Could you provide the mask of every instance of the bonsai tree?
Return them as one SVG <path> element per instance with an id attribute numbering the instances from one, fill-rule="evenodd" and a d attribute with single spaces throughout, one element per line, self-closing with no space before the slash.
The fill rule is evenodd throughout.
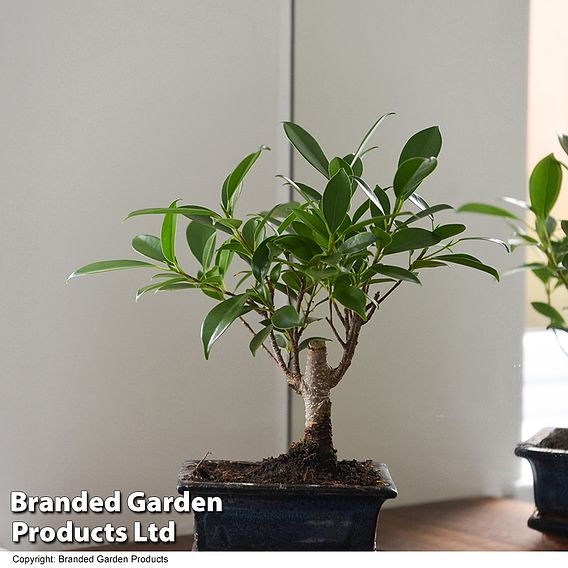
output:
<path id="1" fill-rule="evenodd" d="M 505 197 L 504 201 L 521 209 L 520 216 L 507 209 L 483 203 L 469 203 L 459 208 L 459 211 L 479 213 L 501 217 L 507 221 L 512 229 L 513 235 L 509 242 L 511 249 L 521 246 L 531 247 L 539 256 L 535 262 L 524 263 L 514 270 L 530 270 L 542 284 L 545 294 L 545 301 L 534 301 L 530 303 L 534 309 L 549 320 L 547 328 L 555 331 L 568 332 L 568 327 L 562 311 L 568 306 L 559 307 L 554 292 L 559 289 L 568 290 L 568 220 L 557 221 L 551 214 L 560 194 L 562 182 L 562 167 L 567 168 L 565 164 L 555 158 L 553 154 L 549 154 L 536 164 L 531 174 L 529 182 L 529 202 Z M 559 135 L 560 145 L 568 155 L 568 135 Z"/>
<path id="2" fill-rule="evenodd" d="M 431 127 L 414 134 L 403 147 L 392 183 L 385 187 L 363 180 L 364 161 L 373 149 L 366 145 L 387 114 L 374 123 L 354 153 L 328 158 L 318 143 L 305 129 L 291 122 L 284 123 L 284 132 L 295 149 L 322 177 L 318 189 L 280 175 L 285 186 L 293 188 L 298 201 L 278 203 L 268 211 L 244 215 L 237 207 L 245 178 L 267 147 L 247 155 L 222 183 L 218 212 L 198 205 L 180 205 L 176 200 L 166 208 L 138 209 L 127 216 L 163 215 L 160 236 L 145 234 L 134 237 L 131 247 L 146 260 L 108 260 L 89 264 L 75 271 L 69 278 L 123 269 L 146 268 L 155 272 L 150 283 L 137 291 L 137 298 L 150 292 L 196 289 L 218 302 L 202 321 L 201 333 L 204 355 L 207 359 L 215 343 L 235 321 L 240 320 L 251 333 L 250 350 L 253 356 L 261 349 L 279 367 L 290 388 L 305 401 L 305 431 L 303 440 L 294 446 L 309 450 L 322 470 L 334 470 L 337 456 L 332 442 L 331 391 L 343 380 L 353 360 L 360 333 L 390 296 L 403 284 L 419 285 L 422 271 L 458 264 L 485 272 L 499 280 L 498 272 L 467 253 L 454 252 L 462 242 L 479 237 L 462 236 L 467 227 L 458 223 L 438 224 L 433 215 L 453 208 L 446 204 L 429 205 L 416 191 L 422 183 L 435 169 L 443 141 L 438 127 Z M 179 219 L 189 219 L 185 232 L 188 247 L 200 266 L 193 272 L 181 266 L 176 256 L 176 233 Z M 340 345 L 341 355 L 336 365 L 329 365 L 326 343 L 332 339 Z M 311 334 L 313 323 L 320 321 L 327 326 L 331 339 Z"/>

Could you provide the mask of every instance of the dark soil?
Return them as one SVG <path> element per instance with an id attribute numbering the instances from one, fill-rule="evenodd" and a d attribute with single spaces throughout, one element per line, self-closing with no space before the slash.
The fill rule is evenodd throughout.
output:
<path id="1" fill-rule="evenodd" d="M 203 461 L 193 471 L 188 481 L 236 483 L 281 484 L 293 485 L 316 484 L 337 486 L 341 485 L 356 486 L 382 486 L 384 482 L 379 474 L 373 467 L 372 461 L 358 462 L 354 460 L 343 460 L 335 462 L 335 467 L 329 468 L 323 468 L 319 465 L 316 452 L 306 444 L 299 443 L 292 445 L 288 453 L 259 462 L 253 463 Z"/>
<path id="2" fill-rule="evenodd" d="M 558 450 L 563 450 L 568 451 L 568 429 L 556 429 L 539 443 L 539 447 Z"/>

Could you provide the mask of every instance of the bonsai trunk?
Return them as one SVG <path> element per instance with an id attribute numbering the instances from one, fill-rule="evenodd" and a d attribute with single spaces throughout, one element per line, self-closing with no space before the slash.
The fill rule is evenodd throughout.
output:
<path id="1" fill-rule="evenodd" d="M 307 360 L 305 372 L 301 386 L 301 394 L 304 400 L 305 408 L 305 429 L 303 443 L 315 450 L 320 466 L 332 469 L 336 463 L 336 452 L 333 446 L 332 435 L 330 391 L 331 391 L 331 370 L 327 362 L 327 349 L 324 341 L 315 340 L 310 343 L 307 352 Z"/>

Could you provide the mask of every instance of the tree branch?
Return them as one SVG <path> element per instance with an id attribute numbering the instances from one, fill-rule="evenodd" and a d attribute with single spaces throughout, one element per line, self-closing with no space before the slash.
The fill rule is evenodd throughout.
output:
<path id="1" fill-rule="evenodd" d="M 271 331 L 270 336 L 272 348 L 278 365 L 282 371 L 287 381 L 290 386 L 296 393 L 301 394 L 300 389 L 301 379 L 301 375 L 293 372 L 289 369 L 284 360 L 280 349 L 276 341 L 275 333 Z"/>
<path id="2" fill-rule="evenodd" d="M 331 369 L 331 378 L 330 382 L 331 388 L 335 387 L 341 380 L 351 365 L 358 341 L 359 333 L 364 322 L 360 316 L 352 312 L 351 317 L 351 324 L 347 336 L 342 358 L 337 367 Z"/>

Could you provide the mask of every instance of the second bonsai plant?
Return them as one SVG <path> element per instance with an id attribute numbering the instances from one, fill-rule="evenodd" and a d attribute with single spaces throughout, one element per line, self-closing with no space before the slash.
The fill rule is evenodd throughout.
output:
<path id="1" fill-rule="evenodd" d="M 402 149 L 392 184 L 387 187 L 367 183 L 363 177 L 363 160 L 373 148 L 367 148 L 370 139 L 385 117 L 379 118 L 353 153 L 328 159 L 317 141 L 296 123 L 284 122 L 284 132 L 295 149 L 323 177 L 321 190 L 282 176 L 285 184 L 293 189 L 298 201 L 278 203 L 269 211 L 237 216 L 237 206 L 245 178 L 266 147 L 247 155 L 226 178 L 221 189 L 220 212 L 197 205 L 181 205 L 133 211 L 129 216 L 163 215 L 161 235 L 138 235 L 131 244 L 146 260 L 111 260 L 92 263 L 75 271 L 71 277 L 123 269 L 144 268 L 155 271 L 152 282 L 138 290 L 137 298 L 150 292 L 196 289 L 218 302 L 203 320 L 200 335 L 206 359 L 215 343 L 238 319 L 251 332 L 250 350 L 253 355 L 262 350 L 277 365 L 291 390 L 304 399 L 305 429 L 302 440 L 291 445 L 286 454 L 257 463 L 200 461 L 187 463 L 180 476 L 179 490 L 199 495 L 220 494 L 227 500 L 223 513 L 196 516 L 196 540 L 198 549 L 373 549 L 377 515 L 383 500 L 397 496 L 386 466 L 337 460 L 332 438 L 331 391 L 343 380 L 353 360 L 360 333 L 402 283 L 420 284 L 421 272 L 456 264 L 483 271 L 498 279 L 498 273 L 473 256 L 453 249 L 477 237 L 463 236 L 464 224 L 437 224 L 433 215 L 453 208 L 446 204 L 429 205 L 416 190 L 435 169 L 443 141 L 437 126 L 415 133 Z M 176 256 L 176 230 L 180 217 L 190 219 L 185 230 L 187 243 L 199 266 L 194 270 L 183 269 Z M 330 365 L 326 343 L 332 339 L 339 344 L 342 353 L 336 365 Z M 329 339 L 309 333 L 313 323 L 320 321 L 328 328 Z"/>
<path id="2" fill-rule="evenodd" d="M 550 153 L 534 167 L 529 180 L 529 202 L 508 198 L 504 200 L 518 208 L 522 213 L 516 214 L 507 209 L 483 203 L 470 203 L 461 207 L 460 211 L 479 213 L 501 217 L 508 221 L 514 234 L 510 242 L 512 248 L 523 245 L 529 247 L 538 255 L 535 261 L 522 264 L 519 269 L 530 270 L 542 285 L 545 301 L 531 301 L 532 308 L 548 320 L 547 328 L 558 334 L 568 333 L 568 325 L 562 311 L 568 307 L 559 307 L 556 292 L 560 289 L 568 292 L 568 220 L 557 221 L 551 214 L 559 198 L 562 184 L 562 170 L 566 165 Z M 568 428 L 546 427 L 516 447 L 515 454 L 529 460 L 533 473 L 536 510 L 527 523 L 530 527 L 548 534 L 568 536 Z M 559 135 L 559 143 L 568 155 L 568 135 Z"/>

